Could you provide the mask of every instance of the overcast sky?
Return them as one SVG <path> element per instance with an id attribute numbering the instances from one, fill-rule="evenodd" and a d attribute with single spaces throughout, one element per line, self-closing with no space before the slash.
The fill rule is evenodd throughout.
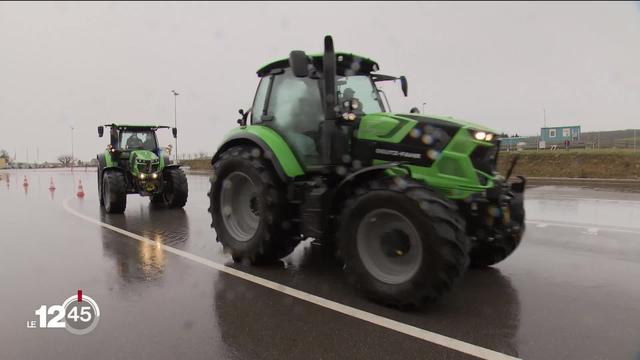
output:
<path id="1" fill-rule="evenodd" d="M 105 148 L 106 140 L 97 138 L 96 125 L 115 122 L 173 124 L 172 88 L 178 91 L 179 152 L 214 152 L 227 131 L 236 125 L 237 109 L 249 107 L 257 84 L 256 69 L 271 60 L 287 56 L 290 50 L 322 51 L 322 35 L 333 34 L 337 49 L 365 55 L 379 61 L 381 72 L 409 77 L 409 98 L 403 98 L 398 87 L 385 87 L 394 111 L 405 111 L 426 101 L 426 113 L 455 116 L 511 133 L 534 135 L 543 123 L 543 111 L 546 107 L 548 125 L 582 124 L 583 131 L 622 129 L 640 127 L 640 6 L 638 2 L 602 3 L 283 3 L 92 3 L 0 4 L 0 146 L 25 161 L 27 148 L 32 162 L 39 147 L 39 161 L 54 161 L 58 155 L 71 152 L 71 125 L 74 129 L 75 155 L 87 161 Z"/>

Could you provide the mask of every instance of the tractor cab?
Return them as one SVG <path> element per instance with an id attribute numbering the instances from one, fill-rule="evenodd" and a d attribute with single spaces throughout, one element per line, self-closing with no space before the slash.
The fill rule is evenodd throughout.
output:
<path id="1" fill-rule="evenodd" d="M 170 128 L 167 126 L 143 125 L 125 125 L 110 124 L 98 127 L 98 133 L 99 137 L 103 136 L 105 126 L 110 128 L 108 149 L 121 154 L 125 154 L 135 150 L 144 150 L 151 151 L 160 157 L 160 148 L 156 133 L 157 129 Z M 173 128 L 174 138 L 177 133 L 175 128 Z"/>
<path id="2" fill-rule="evenodd" d="M 392 81 L 399 80 L 406 97 L 407 82 L 405 77 L 397 77 L 372 73 L 378 70 L 378 64 L 369 58 L 349 53 L 333 52 L 332 43 L 325 44 L 325 53 L 320 55 L 307 55 L 301 51 L 293 51 L 288 59 L 282 59 L 269 64 L 259 69 L 257 73 L 260 79 L 252 107 L 250 121 L 251 125 L 262 125 L 272 128 L 289 143 L 301 163 L 310 171 L 319 170 L 326 171 L 328 166 L 342 164 L 346 154 L 350 153 L 354 131 L 357 127 L 358 120 L 368 114 L 383 113 L 389 110 L 388 101 L 385 107 L 386 95 L 375 84 L 380 81 Z"/>

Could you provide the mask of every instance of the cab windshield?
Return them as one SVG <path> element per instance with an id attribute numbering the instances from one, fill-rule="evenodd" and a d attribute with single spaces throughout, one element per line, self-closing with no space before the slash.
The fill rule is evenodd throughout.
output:
<path id="1" fill-rule="evenodd" d="M 380 97 L 379 91 L 371 80 L 369 76 L 363 75 L 355 75 L 353 76 L 338 76 L 336 84 L 339 103 L 341 104 L 352 99 L 358 100 L 362 105 L 362 112 L 366 114 L 384 112 L 384 107 Z"/>
<path id="2" fill-rule="evenodd" d="M 125 130 L 120 133 L 119 145 L 121 149 L 126 150 L 139 150 L 141 149 L 153 151 L 157 149 L 157 145 L 154 131 L 146 130 Z"/>

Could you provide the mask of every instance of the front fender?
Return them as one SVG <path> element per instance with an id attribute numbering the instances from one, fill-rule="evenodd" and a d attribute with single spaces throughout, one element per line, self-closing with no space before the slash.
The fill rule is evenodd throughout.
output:
<path id="1" fill-rule="evenodd" d="M 284 139 L 275 131 L 265 126 L 257 125 L 254 125 L 232 130 L 228 135 L 213 157 L 211 163 L 215 163 L 223 152 L 232 147 L 240 145 L 250 145 L 259 147 L 263 152 L 272 164 L 276 172 L 282 181 L 286 182 L 293 178 L 304 174 L 303 168 L 292 150 Z"/>

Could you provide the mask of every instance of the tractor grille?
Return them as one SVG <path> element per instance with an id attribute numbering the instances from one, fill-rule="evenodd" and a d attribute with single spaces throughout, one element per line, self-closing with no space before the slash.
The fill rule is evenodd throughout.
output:
<path id="1" fill-rule="evenodd" d="M 159 166 L 159 164 L 156 160 L 156 162 L 148 161 L 147 161 L 140 163 L 140 161 L 137 165 L 137 170 L 142 173 L 153 173 L 157 171 Z"/>
<path id="2" fill-rule="evenodd" d="M 484 146 L 477 146 L 473 151 L 470 156 L 474 168 L 487 174 L 492 175 L 496 169 L 497 155 L 497 146 L 494 145 L 490 147 Z"/>

